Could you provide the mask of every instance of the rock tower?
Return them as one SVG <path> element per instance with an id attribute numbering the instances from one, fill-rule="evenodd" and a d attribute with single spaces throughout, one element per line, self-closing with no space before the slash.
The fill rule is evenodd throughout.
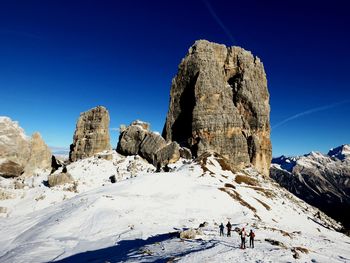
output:
<path id="1" fill-rule="evenodd" d="M 105 107 L 99 106 L 85 112 L 81 114 L 76 125 L 76 129 L 73 138 L 73 142 L 70 147 L 69 159 L 73 162 L 77 160 L 93 156 L 95 154 L 107 150 L 111 150 L 110 142 L 110 138 L 109 127 L 110 119 L 108 111 Z"/>
<path id="2" fill-rule="evenodd" d="M 262 175 L 268 176 L 271 159 L 270 125 L 269 116 L 270 110 L 266 76 L 263 65 L 259 58 L 254 56 L 250 52 L 238 47 L 229 47 L 204 40 L 200 40 L 195 42 L 179 65 L 178 73 L 173 80 L 170 93 L 170 104 L 163 132 L 163 136 L 168 142 L 175 141 L 181 145 L 190 148 L 194 156 L 198 156 L 205 152 L 216 152 L 227 158 L 233 168 L 239 169 L 251 163 Z"/>

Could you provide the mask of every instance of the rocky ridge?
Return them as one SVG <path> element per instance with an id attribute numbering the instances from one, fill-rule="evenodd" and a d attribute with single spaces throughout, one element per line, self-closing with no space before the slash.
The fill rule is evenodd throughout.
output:
<path id="1" fill-rule="evenodd" d="M 6 195 L 12 195 L 11 199 L 0 200 L 0 262 L 51 262 L 79 262 L 94 261 L 103 262 L 168 261 L 174 258 L 181 262 L 203 262 L 209 258 L 211 262 L 249 262 L 253 257 L 255 261 L 294 262 L 298 251 L 302 262 L 344 262 L 344 258 L 349 258 L 349 237 L 337 232 L 340 226 L 317 209 L 300 200 L 268 178 L 264 178 L 253 168 L 248 168 L 236 173 L 227 170 L 219 156 L 208 155 L 201 162 L 180 160 L 170 166 L 170 172 L 154 173 L 154 167 L 138 156 L 123 156 L 113 151 L 111 160 L 100 159 L 97 155 L 68 164 L 67 168 L 74 181 L 48 187 L 42 182 L 47 178 L 45 173 L 24 180 L 24 187 L 20 189 L 13 188 L 16 178 L 0 178 L 0 186 L 6 190 Z M 233 229 L 231 238 L 219 236 L 218 225 L 229 220 L 238 227 L 254 228 L 257 237 L 255 249 L 239 250 L 239 234 Z M 116 174 L 116 182 L 111 182 L 109 177 Z M 66 172 L 59 169 L 55 175 Z"/>
<path id="2" fill-rule="evenodd" d="M 268 177 L 271 158 L 270 125 L 269 118 L 270 110 L 266 76 L 263 65 L 258 57 L 254 56 L 249 52 L 239 47 L 229 47 L 199 39 L 189 50 L 187 55 L 180 63 L 177 76 L 173 79 L 170 94 L 170 103 L 165 125 L 163 131 L 163 136 L 168 142 L 175 141 L 181 145 L 190 148 L 194 156 L 198 156 L 206 152 L 217 152 L 229 160 L 233 168 L 240 169 L 251 164 L 264 175 Z"/>
<path id="3" fill-rule="evenodd" d="M 315 151 L 303 156 L 293 157 L 287 157 L 283 156 L 272 160 L 270 172 L 271 177 L 281 185 L 300 198 L 317 207 L 335 219 L 341 221 L 348 229 L 350 226 L 350 214 L 343 211 L 350 211 L 350 145 L 342 145 L 342 146 L 332 149 L 326 155 Z"/>

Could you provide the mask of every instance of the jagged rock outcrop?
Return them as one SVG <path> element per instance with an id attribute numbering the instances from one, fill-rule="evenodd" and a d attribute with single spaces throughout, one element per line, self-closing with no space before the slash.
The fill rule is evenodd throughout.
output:
<path id="1" fill-rule="evenodd" d="M 140 155 L 155 166 L 160 168 L 170 163 L 176 162 L 180 157 L 179 147 L 177 143 L 171 143 L 167 144 L 163 137 L 159 134 L 149 130 L 150 124 L 140 121 L 135 121 L 129 126 L 119 130 L 121 131 L 117 148 L 118 152 L 125 155 Z"/>
<path id="2" fill-rule="evenodd" d="M 175 141 L 181 145 L 190 148 L 195 157 L 207 152 L 217 152 L 229 160 L 232 167 L 239 169 L 247 165 L 251 164 L 264 175 L 268 176 L 271 159 L 270 127 L 269 116 L 270 110 L 266 76 L 260 59 L 254 56 L 250 52 L 238 47 L 228 47 L 203 40 L 196 41 L 180 64 L 177 75 L 173 80 L 170 95 L 170 104 L 165 125 L 163 131 L 163 136 L 168 142 Z"/>
<path id="3" fill-rule="evenodd" d="M 345 212 L 350 210 L 350 145 L 344 145 L 330 150 L 328 154 L 324 154 L 317 152 L 313 152 L 304 156 L 294 157 L 287 157 L 283 156 L 278 158 L 273 159 L 270 171 L 271 177 L 281 185 L 300 198 L 312 205 L 317 207 L 324 212 L 335 219 L 340 221 L 348 228 L 350 228 L 350 214 Z"/>
<path id="4" fill-rule="evenodd" d="M 51 152 L 50 150 L 41 137 L 39 133 L 34 133 L 31 138 L 27 137 L 22 129 L 17 122 L 13 122 L 9 117 L 0 117 L 0 175 L 4 177 L 16 177 L 21 175 L 26 176 L 32 176 L 36 169 L 47 169 L 51 167 Z"/>
<path id="5" fill-rule="evenodd" d="M 70 147 L 69 159 L 72 163 L 77 160 L 93 156 L 95 154 L 107 150 L 111 150 L 110 142 L 110 138 L 109 127 L 110 119 L 108 111 L 105 107 L 99 106 L 82 113 L 81 113 L 77 123 L 75 132 L 73 138 L 73 142 Z"/>

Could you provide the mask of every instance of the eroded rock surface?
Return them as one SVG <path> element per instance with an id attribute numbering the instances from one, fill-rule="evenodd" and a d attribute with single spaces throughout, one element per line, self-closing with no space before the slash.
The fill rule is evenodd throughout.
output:
<path id="1" fill-rule="evenodd" d="M 111 149 L 110 142 L 110 138 L 109 127 L 110 119 L 108 111 L 105 107 L 99 106 L 92 109 L 81 114 L 78 120 L 73 138 L 73 144 L 71 144 L 70 149 L 69 159 L 73 162 L 77 160 L 86 158 L 94 155 L 103 151 Z"/>
<path id="2" fill-rule="evenodd" d="M 249 52 L 239 47 L 229 47 L 203 40 L 196 41 L 180 64 L 178 72 L 172 83 L 170 95 L 170 104 L 163 132 L 163 136 L 168 142 L 175 141 L 181 145 L 190 148 L 195 157 L 209 151 L 216 152 L 228 159 L 234 168 L 241 168 L 247 165 L 251 164 L 264 175 L 268 176 L 271 159 L 270 127 L 269 116 L 270 110 L 266 76 L 263 65 L 260 60 Z"/>
<path id="3" fill-rule="evenodd" d="M 24 132 L 24 131 L 18 124 L 7 117 L 0 117 L 0 175 L 4 177 L 8 177 L 29 176 L 33 175 L 36 169 L 47 169 L 51 167 L 51 157 L 52 155 L 50 150 L 41 137 L 39 133 L 34 133 L 31 138 L 27 137 Z"/>
<path id="4" fill-rule="evenodd" d="M 180 157 L 180 149 L 177 143 L 171 143 L 167 144 L 164 138 L 159 134 L 155 132 L 149 131 L 150 124 L 140 121 L 134 121 L 131 125 L 122 129 L 119 138 L 117 149 L 118 152 L 125 155 L 139 155 L 155 166 L 160 168 L 170 163 L 176 162 Z"/>

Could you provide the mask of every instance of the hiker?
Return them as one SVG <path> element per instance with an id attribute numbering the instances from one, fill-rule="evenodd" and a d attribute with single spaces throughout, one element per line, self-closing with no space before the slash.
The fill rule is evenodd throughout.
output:
<path id="1" fill-rule="evenodd" d="M 239 248 L 244 249 L 246 248 L 245 244 L 246 232 L 244 227 L 243 227 L 240 233 L 241 237 L 241 247 Z"/>
<path id="2" fill-rule="evenodd" d="M 226 226 L 227 228 L 227 237 L 230 237 L 231 235 L 231 230 L 232 226 L 230 222 L 229 220 Z"/>
<path id="3" fill-rule="evenodd" d="M 249 247 L 254 248 L 254 242 L 255 234 L 251 228 L 249 235 L 250 239 L 250 243 Z"/>
<path id="4" fill-rule="evenodd" d="M 224 226 L 222 222 L 219 227 L 220 231 L 220 236 L 224 236 Z"/>

